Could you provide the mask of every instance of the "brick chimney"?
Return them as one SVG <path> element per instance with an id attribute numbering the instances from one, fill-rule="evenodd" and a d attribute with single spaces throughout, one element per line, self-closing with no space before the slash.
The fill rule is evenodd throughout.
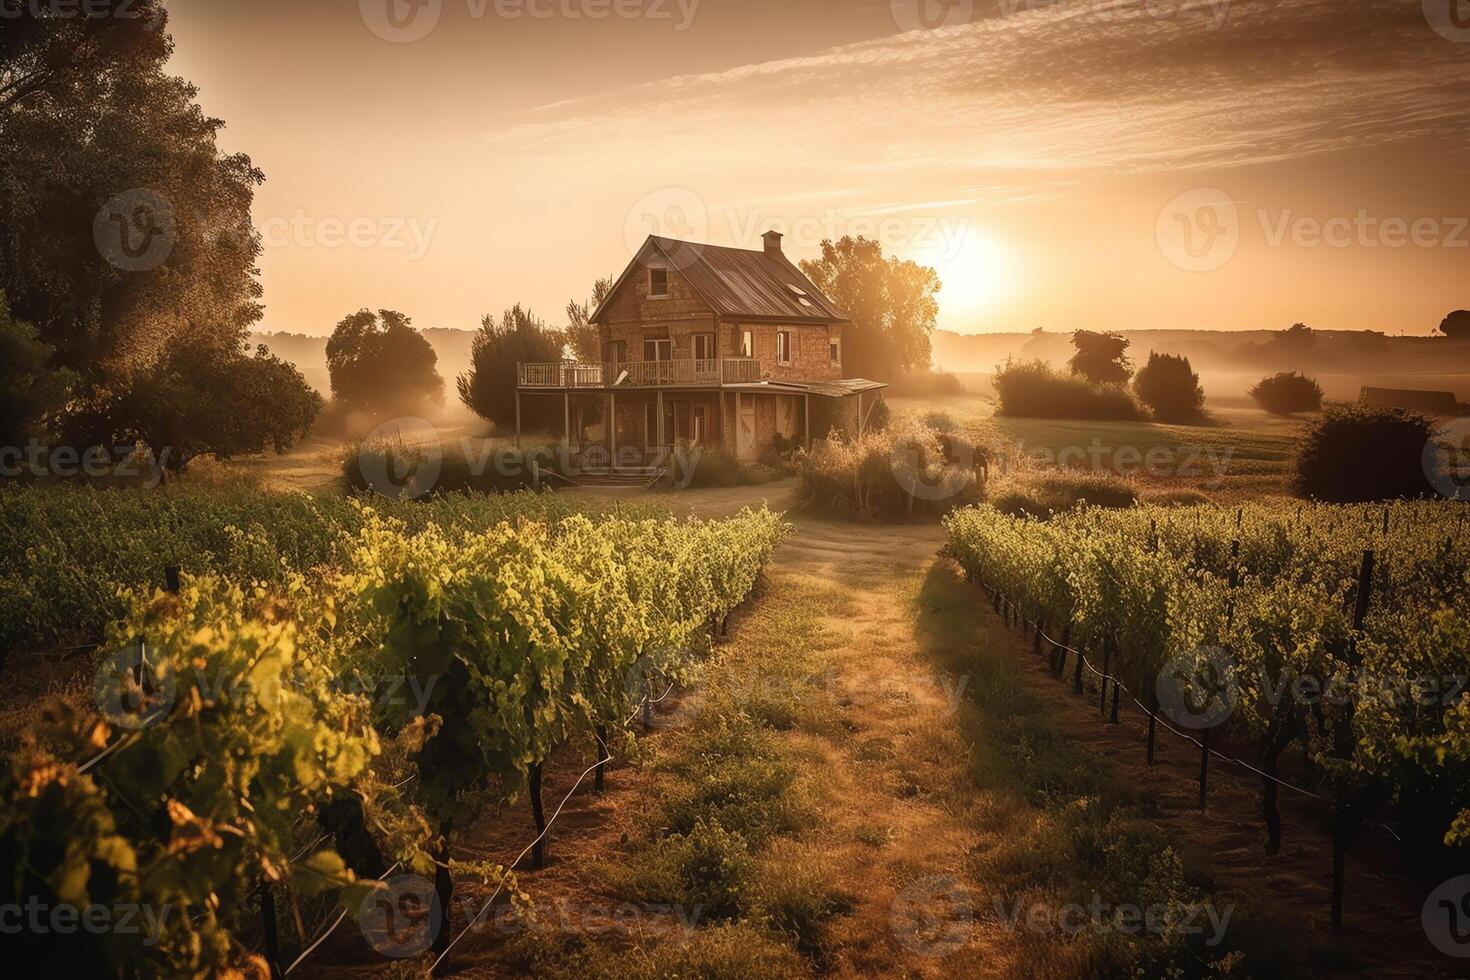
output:
<path id="1" fill-rule="evenodd" d="M 783 234 L 773 230 L 766 232 L 763 236 L 764 246 L 764 250 L 767 255 L 776 256 L 783 256 L 782 244 Z"/>

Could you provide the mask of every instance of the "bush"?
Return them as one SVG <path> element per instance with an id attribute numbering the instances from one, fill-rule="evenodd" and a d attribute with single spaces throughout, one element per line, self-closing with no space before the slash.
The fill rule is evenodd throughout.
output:
<path id="1" fill-rule="evenodd" d="M 1120 386 L 1094 384 L 1079 376 L 1060 374 L 1040 360 L 1020 363 L 1008 362 L 997 371 L 994 382 L 999 399 L 999 415 L 1014 417 L 1119 421 L 1146 421 L 1146 411 L 1130 392 Z"/>
<path id="2" fill-rule="evenodd" d="M 824 510 L 890 520 L 919 516 L 940 516 L 955 507 L 976 502 L 983 497 L 983 486 L 977 475 L 974 448 L 959 436 L 941 436 L 931 428 L 911 422 L 888 432 L 871 432 L 860 440 L 830 439 L 796 459 L 801 482 L 799 492 L 806 505 Z"/>
<path id="3" fill-rule="evenodd" d="M 1151 352 L 1147 363 L 1134 378 L 1134 388 L 1140 400 L 1152 410 L 1156 419 L 1165 422 L 1184 423 L 1197 422 L 1204 418 L 1205 394 L 1187 357 Z"/>
<path id="4" fill-rule="evenodd" d="M 1354 404 L 1330 407 L 1306 429 L 1297 452 L 1297 490 L 1304 496 L 1327 502 L 1354 503 L 1429 496 L 1435 493 L 1424 463 L 1425 450 L 1434 434 L 1436 424 L 1428 417 L 1397 408 L 1381 408 Z"/>
<path id="5" fill-rule="evenodd" d="M 380 441 L 360 444 L 343 456 L 340 470 L 347 485 L 354 492 L 369 492 L 397 499 L 418 499 L 463 492 L 508 493 L 532 488 L 537 484 L 532 472 L 533 461 L 544 471 L 561 473 L 565 470 L 559 453 L 547 447 L 520 449 L 486 447 L 477 458 L 467 457 L 464 445 L 442 446 L 435 450 L 400 441 Z"/>
<path id="6" fill-rule="evenodd" d="M 1055 513 L 1066 513 L 1084 504 L 1111 509 L 1127 509 L 1138 503 L 1139 495 L 1136 487 L 1127 481 L 1107 474 L 1053 474 L 1029 479 L 1001 490 L 991 502 L 996 509 L 1011 516 L 1029 515 L 1043 517 Z"/>
<path id="7" fill-rule="evenodd" d="M 959 427 L 956 421 L 948 413 L 941 411 L 930 411 L 920 416 L 919 420 L 921 424 L 928 427 L 941 434 L 949 434 L 957 431 Z"/>
<path id="8" fill-rule="evenodd" d="M 1324 395 L 1322 388 L 1316 381 L 1301 374 L 1293 372 L 1283 372 L 1264 379 L 1248 392 L 1261 408 L 1272 414 L 1284 416 L 1299 412 L 1320 411 Z"/>

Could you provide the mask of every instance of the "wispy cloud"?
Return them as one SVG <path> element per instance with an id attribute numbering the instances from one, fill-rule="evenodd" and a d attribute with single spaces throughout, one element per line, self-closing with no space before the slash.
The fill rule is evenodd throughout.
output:
<path id="1" fill-rule="evenodd" d="M 1470 48 L 1449 42 L 1429 29 L 1417 4 L 1372 0 L 1346 7 L 1335 0 L 1241 0 L 1227 5 L 1188 3 L 1169 19 L 1147 17 L 1141 3 L 1064 3 L 935 32 L 915 32 L 788 59 L 664 81 L 543 107 L 532 119 L 486 136 L 499 150 L 568 165 L 634 153 L 643 166 L 714 176 L 758 165 L 814 180 L 839 157 L 848 173 L 864 172 L 883 196 L 884 175 L 902 175 L 906 187 L 930 174 L 939 182 L 926 193 L 970 201 L 959 189 L 979 172 L 1008 172 L 987 194 L 1034 195 L 1039 187 L 1083 173 L 1122 173 L 1244 166 L 1412 139 L 1470 123 Z"/>

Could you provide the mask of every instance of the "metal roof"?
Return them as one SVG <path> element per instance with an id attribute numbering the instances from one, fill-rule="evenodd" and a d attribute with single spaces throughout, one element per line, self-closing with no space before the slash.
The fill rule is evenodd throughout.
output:
<path id="1" fill-rule="evenodd" d="M 688 280 L 692 287 L 721 318 L 790 322 L 847 323 L 850 319 L 819 291 L 804 273 L 781 254 L 688 242 L 651 235 L 592 318 L 594 322 L 601 322 L 604 311 L 651 246 Z"/>

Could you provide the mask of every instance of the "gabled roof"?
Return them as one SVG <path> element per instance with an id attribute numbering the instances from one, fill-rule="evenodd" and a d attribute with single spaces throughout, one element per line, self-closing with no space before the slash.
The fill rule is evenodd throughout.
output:
<path id="1" fill-rule="evenodd" d="M 688 242 L 651 235 L 591 319 L 600 324 L 609 304 L 651 250 L 666 259 L 721 318 L 831 324 L 850 321 L 785 255 Z"/>

